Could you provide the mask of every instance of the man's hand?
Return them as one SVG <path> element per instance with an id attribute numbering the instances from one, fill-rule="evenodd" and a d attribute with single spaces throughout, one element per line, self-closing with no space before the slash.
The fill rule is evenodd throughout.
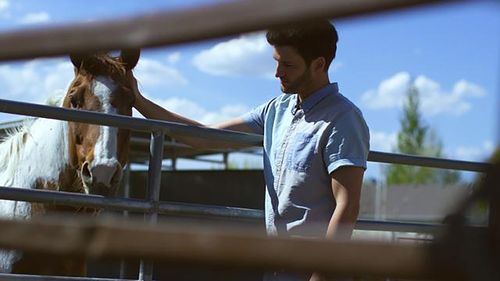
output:
<path id="1" fill-rule="evenodd" d="M 334 277 L 328 276 L 328 277 L 322 274 L 317 273 L 313 273 L 309 281 L 351 281 L 355 280 L 351 278 L 339 277 Z"/>
<path id="2" fill-rule="evenodd" d="M 324 281 L 327 279 L 325 279 L 318 273 L 313 273 L 309 281 Z"/>
<path id="3" fill-rule="evenodd" d="M 129 85 L 131 91 L 132 91 L 134 98 L 133 106 L 135 107 L 137 102 L 138 101 L 143 98 L 138 88 L 138 84 L 137 80 L 134 76 L 131 70 L 126 72 L 126 77 L 130 84 Z"/>

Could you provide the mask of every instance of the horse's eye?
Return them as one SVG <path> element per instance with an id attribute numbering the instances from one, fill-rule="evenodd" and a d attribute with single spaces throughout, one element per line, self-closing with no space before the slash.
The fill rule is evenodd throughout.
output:
<path id="1" fill-rule="evenodd" d="M 77 96 L 75 95 L 71 95 L 70 98 L 71 107 L 74 108 L 78 108 L 79 106 L 79 101 Z"/>
<path id="2" fill-rule="evenodd" d="M 75 141 L 77 145 L 81 145 L 82 143 L 82 138 L 80 134 L 76 134 L 75 137 Z"/>

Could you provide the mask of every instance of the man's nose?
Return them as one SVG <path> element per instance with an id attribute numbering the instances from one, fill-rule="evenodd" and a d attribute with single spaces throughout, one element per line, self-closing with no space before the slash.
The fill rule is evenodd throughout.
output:
<path id="1" fill-rule="evenodd" d="M 280 78 L 284 76 L 284 74 L 280 66 L 277 66 L 276 70 L 275 75 L 276 78 Z"/>

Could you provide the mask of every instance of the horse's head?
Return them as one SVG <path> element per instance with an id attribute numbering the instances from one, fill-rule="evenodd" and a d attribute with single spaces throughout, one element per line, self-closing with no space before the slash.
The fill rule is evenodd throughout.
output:
<path id="1" fill-rule="evenodd" d="M 139 57 L 139 50 L 121 51 L 120 56 L 115 58 L 105 53 L 86 55 L 72 55 L 71 60 L 75 67 L 75 76 L 63 101 L 63 106 L 67 108 L 100 112 L 108 114 L 117 114 L 131 116 L 134 97 L 130 88 L 127 74 L 137 64 Z M 104 195 L 114 195 L 122 176 L 122 167 L 127 162 L 130 133 L 128 130 L 111 127 L 72 122 L 69 122 L 68 138 L 70 162 L 77 170 L 82 180 L 85 193 Z"/>

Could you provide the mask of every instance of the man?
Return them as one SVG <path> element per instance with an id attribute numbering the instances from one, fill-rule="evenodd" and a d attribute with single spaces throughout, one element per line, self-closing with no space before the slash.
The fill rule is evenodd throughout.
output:
<path id="1" fill-rule="evenodd" d="M 360 193 L 369 147 L 369 132 L 360 110 L 338 92 L 337 83 L 330 83 L 328 69 L 336 53 L 337 33 L 334 27 L 326 20 L 291 25 L 267 31 L 267 40 L 274 48 L 273 57 L 277 61 L 276 76 L 280 81 L 282 94 L 241 117 L 212 127 L 264 135 L 264 169 L 266 184 L 265 215 L 267 231 L 270 235 L 280 235 L 314 237 L 324 237 L 343 240 L 349 239 L 358 215 Z M 140 95 L 135 83 L 132 88 L 136 94 L 135 106 L 145 117 L 202 126 L 204 125 L 163 109 Z M 234 145 L 189 137 L 176 137 L 176 139 L 196 147 L 234 147 Z M 265 280 L 308 280 L 310 275 L 287 274 L 284 271 L 266 275 Z M 314 274 L 312 279 L 319 279 L 319 275 Z"/>

